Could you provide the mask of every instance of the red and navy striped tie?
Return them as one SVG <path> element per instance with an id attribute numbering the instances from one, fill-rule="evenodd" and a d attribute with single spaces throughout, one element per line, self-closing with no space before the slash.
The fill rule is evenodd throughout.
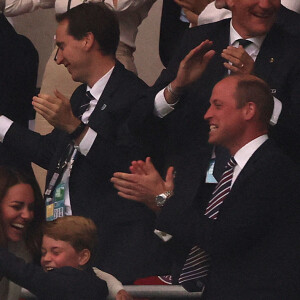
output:
<path id="1" fill-rule="evenodd" d="M 184 286 L 188 290 L 192 291 L 196 290 L 200 287 L 200 290 L 204 288 L 204 284 L 201 285 L 201 281 L 197 280 L 206 277 L 208 273 L 209 267 L 210 258 L 208 253 L 201 249 L 197 246 L 194 246 L 191 250 L 186 260 L 180 276 L 178 282 Z M 230 191 L 233 174 L 233 170 L 237 163 L 232 156 L 227 164 L 226 169 L 221 178 L 214 191 L 206 209 L 205 214 L 207 217 L 216 220 L 218 215 L 220 206 L 223 202 Z M 191 281 L 194 281 L 196 286 L 192 286 Z"/>

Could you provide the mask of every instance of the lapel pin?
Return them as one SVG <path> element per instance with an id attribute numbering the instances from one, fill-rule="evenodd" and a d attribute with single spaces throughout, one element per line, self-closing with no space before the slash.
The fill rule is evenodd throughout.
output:
<path id="1" fill-rule="evenodd" d="M 271 93 L 274 94 L 276 94 L 277 90 L 275 89 L 271 89 Z"/>
<path id="2" fill-rule="evenodd" d="M 105 104 L 103 104 L 101 108 L 102 111 L 106 109 L 105 108 L 108 106 Z"/>
<path id="3" fill-rule="evenodd" d="M 268 62 L 273 63 L 275 62 L 273 61 L 275 61 L 273 57 L 269 59 L 271 60 Z"/>

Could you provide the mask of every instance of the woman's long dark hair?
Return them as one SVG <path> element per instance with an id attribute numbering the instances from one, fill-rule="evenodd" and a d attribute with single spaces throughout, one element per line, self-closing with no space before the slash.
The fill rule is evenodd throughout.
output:
<path id="1" fill-rule="evenodd" d="M 42 195 L 36 179 L 32 176 L 14 168 L 4 166 L 0 166 L 0 204 L 9 189 L 15 185 L 23 183 L 24 184 L 28 184 L 32 187 L 34 194 L 34 216 L 33 220 L 29 224 L 27 230 L 24 237 L 25 243 L 28 249 L 35 259 L 39 258 L 42 235 L 42 230 L 41 225 L 45 218 L 45 214 L 44 203 Z M 5 246 L 7 242 L 4 232 L 3 232 L 1 216 L 2 212 L 0 207 L 0 245 Z"/>

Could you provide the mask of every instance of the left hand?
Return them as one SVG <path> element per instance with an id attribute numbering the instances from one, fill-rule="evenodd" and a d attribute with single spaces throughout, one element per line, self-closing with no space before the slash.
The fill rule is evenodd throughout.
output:
<path id="1" fill-rule="evenodd" d="M 174 190 L 174 175 L 173 177 L 174 168 L 170 167 L 168 168 L 165 181 L 163 179 L 155 168 L 151 161 L 151 160 L 148 156 L 145 162 L 141 161 L 136 161 L 132 162 L 132 166 L 129 168 L 132 174 L 117 172 L 113 174 L 111 181 L 114 185 L 115 188 L 119 190 L 118 195 L 124 198 L 143 203 L 147 206 L 154 211 L 158 211 L 160 208 L 156 206 L 155 200 L 155 196 L 160 194 L 166 191 Z"/>
<path id="2" fill-rule="evenodd" d="M 72 111 L 69 99 L 62 95 L 59 91 L 55 90 L 54 93 L 55 97 L 45 94 L 40 94 L 37 96 L 33 97 L 33 101 L 32 103 L 34 108 L 36 112 L 42 115 L 50 124 L 56 128 L 66 131 L 67 133 L 71 133 L 78 127 L 80 123 L 79 119 L 75 117 Z"/>
<path id="3" fill-rule="evenodd" d="M 226 62 L 225 61 L 224 66 L 233 73 L 242 74 L 252 74 L 252 73 L 254 69 L 254 61 L 241 45 L 237 48 L 236 48 L 232 46 L 229 46 L 225 49 L 224 49 L 221 55 L 222 57 L 232 63 L 232 64 Z"/>
<path id="4" fill-rule="evenodd" d="M 133 298 L 131 296 L 126 290 L 123 289 L 119 291 L 116 296 L 116 300 L 133 300 Z"/>

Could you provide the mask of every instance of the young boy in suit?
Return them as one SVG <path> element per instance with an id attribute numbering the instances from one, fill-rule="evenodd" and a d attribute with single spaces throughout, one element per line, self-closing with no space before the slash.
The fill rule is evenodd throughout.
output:
<path id="1" fill-rule="evenodd" d="M 78 216 L 67 216 L 45 224 L 43 228 L 43 238 L 41 250 L 41 267 L 33 264 L 26 264 L 23 260 L 8 252 L 6 249 L 0 248 L 0 276 L 5 276 L 16 283 L 27 289 L 40 299 L 70 299 L 74 300 L 79 299 L 98 299 L 96 300 L 106 299 L 108 292 L 107 286 L 105 282 L 97 276 L 92 268 L 92 262 L 95 254 L 95 250 L 97 242 L 97 231 L 94 222 L 90 219 Z"/>

